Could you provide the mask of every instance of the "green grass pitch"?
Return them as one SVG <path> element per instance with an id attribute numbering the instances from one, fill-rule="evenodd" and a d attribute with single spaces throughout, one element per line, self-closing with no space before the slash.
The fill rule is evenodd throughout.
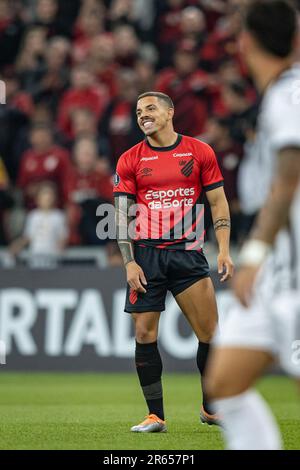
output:
<path id="1" fill-rule="evenodd" d="M 103 449 L 107 450 L 126 449 L 164 450 L 223 449 L 223 443 L 219 429 L 215 426 L 211 427 L 199 423 L 200 394 L 199 376 L 190 374 L 165 374 L 164 381 L 165 408 L 168 424 L 168 434 L 136 434 L 129 431 L 131 426 L 138 423 L 144 416 L 146 411 L 135 374 L 45 374 L 5 373 L 1 371 L 0 376 L 0 449 Z M 286 449 L 300 449 L 300 403 L 295 385 L 286 378 L 271 376 L 259 382 L 258 388 L 270 404 L 280 424 Z"/>

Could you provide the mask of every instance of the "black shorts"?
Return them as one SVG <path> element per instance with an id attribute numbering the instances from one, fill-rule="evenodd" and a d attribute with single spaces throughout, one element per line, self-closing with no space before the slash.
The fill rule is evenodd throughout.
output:
<path id="1" fill-rule="evenodd" d="M 199 280 L 210 276 L 209 265 L 202 251 L 192 251 L 161 249 L 150 247 L 143 247 L 135 245 L 135 261 L 140 265 L 144 272 L 147 282 L 145 288 L 147 292 L 143 294 L 134 292 L 127 284 L 125 311 L 129 313 L 154 311 L 159 312 L 165 310 L 165 300 L 168 289 L 172 293 L 174 297 L 179 294 Z"/>

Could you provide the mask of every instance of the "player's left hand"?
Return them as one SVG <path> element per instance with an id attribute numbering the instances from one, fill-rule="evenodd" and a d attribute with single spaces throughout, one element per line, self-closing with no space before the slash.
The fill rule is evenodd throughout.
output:
<path id="1" fill-rule="evenodd" d="M 232 260 L 229 254 L 225 252 L 225 254 L 220 252 L 217 259 L 218 268 L 218 272 L 219 274 L 223 274 L 220 281 L 223 282 L 227 281 L 228 279 L 232 278 L 234 271 L 234 265 Z"/>
<path id="2" fill-rule="evenodd" d="M 259 266 L 242 266 L 235 276 L 232 285 L 235 294 L 238 299 L 244 307 L 249 307 L 251 300 L 255 279 L 259 270 Z"/>

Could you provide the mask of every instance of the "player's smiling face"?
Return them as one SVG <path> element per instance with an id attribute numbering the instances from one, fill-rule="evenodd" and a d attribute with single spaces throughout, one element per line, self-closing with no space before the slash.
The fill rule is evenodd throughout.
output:
<path id="1" fill-rule="evenodd" d="M 168 107 L 163 101 L 154 96 L 148 96 L 140 99 L 137 103 L 137 107 L 136 111 L 138 124 L 143 133 L 147 136 L 150 136 L 158 132 L 168 126 L 172 121 L 173 116 L 174 112 L 173 109 Z"/>

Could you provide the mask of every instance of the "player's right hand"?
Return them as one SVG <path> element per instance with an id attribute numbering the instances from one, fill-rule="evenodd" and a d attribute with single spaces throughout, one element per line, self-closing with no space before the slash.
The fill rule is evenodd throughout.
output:
<path id="1" fill-rule="evenodd" d="M 147 284 L 147 282 L 144 273 L 142 269 L 135 261 L 131 261 L 126 265 L 127 277 L 127 281 L 130 287 L 134 290 L 139 293 L 146 293 L 146 289 L 142 286 Z"/>

